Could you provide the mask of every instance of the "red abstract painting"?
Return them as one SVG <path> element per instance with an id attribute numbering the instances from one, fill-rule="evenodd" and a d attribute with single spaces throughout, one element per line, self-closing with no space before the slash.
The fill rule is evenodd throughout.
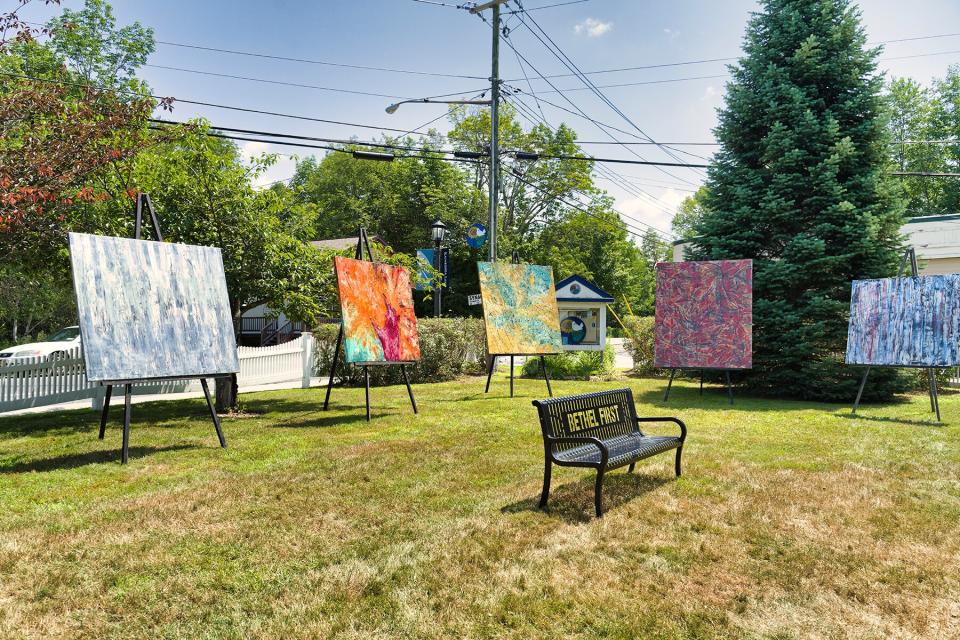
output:
<path id="1" fill-rule="evenodd" d="M 661 263 L 656 264 L 655 366 L 662 368 L 730 369 L 749 369 L 752 365 L 752 260 Z"/>

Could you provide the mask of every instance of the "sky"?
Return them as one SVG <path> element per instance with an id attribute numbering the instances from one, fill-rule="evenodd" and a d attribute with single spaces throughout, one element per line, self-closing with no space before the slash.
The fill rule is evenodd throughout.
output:
<path id="1" fill-rule="evenodd" d="M 384 108 L 400 99 L 453 94 L 450 98 L 473 98 L 489 87 L 492 31 L 479 18 L 451 5 L 463 0 L 164 0 L 113 0 L 118 25 L 137 22 L 154 29 L 158 47 L 140 74 L 158 95 L 409 131 L 439 117 L 431 126 L 446 132 L 445 106 L 432 104 L 405 104 L 390 116 Z M 501 41 L 500 76 L 521 93 L 511 98 L 527 105 L 532 116 L 571 126 L 582 141 L 642 140 L 641 132 L 660 143 L 710 143 L 724 95 L 728 61 L 677 64 L 737 56 L 749 17 L 760 5 L 748 0 L 654 2 L 650 0 L 587 0 L 536 10 L 532 9 L 571 0 L 521 0 L 528 14 L 510 15 L 518 0 L 512 0 L 503 8 L 510 46 Z M 912 77 L 926 85 L 960 60 L 960 3 L 955 0 L 863 0 L 858 3 L 870 42 L 925 38 L 885 44 L 879 67 L 890 77 Z M 703 170 L 610 164 L 597 182 L 613 196 L 623 219 L 635 229 L 654 227 L 668 232 L 675 207 L 705 180 Z M 166 118 L 184 120 L 202 115 L 214 125 L 312 136 L 374 140 L 380 133 L 373 129 L 313 122 L 178 103 Z M 627 119 L 585 88 L 577 77 L 537 80 L 538 74 L 570 73 L 519 18 L 535 21 L 578 68 L 587 71 L 667 64 L 671 66 L 589 75 L 602 92 Z M 266 151 L 287 154 L 258 181 L 263 184 L 292 177 L 296 159 L 289 154 L 309 155 L 312 151 L 252 142 L 241 144 L 245 157 Z M 676 161 L 657 146 L 584 145 L 584 151 L 598 157 Z M 681 162 L 703 163 L 713 146 L 675 146 Z M 176 45 L 199 46 L 315 61 L 294 62 L 190 48 Z M 337 67 L 316 62 L 380 67 L 425 73 L 473 76 L 466 78 Z M 40 21 L 58 11 L 34 4 L 24 17 Z M 535 100 L 533 95 L 617 129 L 604 131 L 585 118 Z M 351 93 L 276 84 L 284 82 L 355 91 Z M 83 0 L 64 0 L 62 6 L 79 10 Z M 260 79 L 268 82 L 204 75 L 213 73 Z"/>

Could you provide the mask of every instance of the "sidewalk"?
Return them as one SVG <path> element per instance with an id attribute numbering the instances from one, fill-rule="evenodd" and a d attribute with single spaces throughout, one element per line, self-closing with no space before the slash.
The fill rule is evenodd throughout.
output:
<path id="1" fill-rule="evenodd" d="M 58 411 L 85 409 L 91 411 L 91 399 L 85 399 L 57 404 L 16 410 L 0 413 L 0 418 L 31 414 L 35 414 Z M 203 391 L 195 391 L 193 392 L 139 395 L 135 394 L 131 396 L 131 404 L 169 400 L 177 400 L 203 397 Z M 291 381 L 282 383 L 249 386 L 239 389 L 239 394 L 268 391 L 303 388 L 300 381 Z M 310 388 L 326 386 L 328 377 L 312 377 L 310 384 Z M 110 405 L 114 407 L 121 406 L 123 402 L 122 392 L 119 396 L 115 393 Z"/>

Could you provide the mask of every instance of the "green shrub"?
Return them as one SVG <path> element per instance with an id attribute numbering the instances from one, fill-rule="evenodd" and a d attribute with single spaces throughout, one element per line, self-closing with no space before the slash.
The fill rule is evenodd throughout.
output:
<path id="1" fill-rule="evenodd" d="M 614 371 L 615 354 L 612 345 L 608 344 L 603 351 L 570 351 L 557 355 L 550 355 L 545 357 L 548 375 L 552 378 L 559 379 L 566 379 L 587 380 L 594 376 L 610 376 Z M 529 378 L 542 377 L 539 357 L 528 357 L 521 371 L 521 376 Z"/>
<path id="2" fill-rule="evenodd" d="M 453 380 L 462 375 L 483 373 L 484 368 L 485 338 L 482 320 L 473 318 L 418 318 L 418 327 L 422 360 L 407 367 L 411 383 L 438 382 Z M 324 377 L 328 376 L 339 329 L 339 324 L 325 324 L 318 327 L 314 333 L 316 339 L 315 374 Z M 403 384 L 400 366 L 370 366 L 371 385 Z M 345 384 L 352 386 L 364 384 L 363 367 L 343 364 L 342 353 L 336 376 Z"/>
<path id="3" fill-rule="evenodd" d="M 633 359 L 633 367 L 631 372 L 638 375 L 655 375 L 660 371 L 654 367 L 654 318 L 632 316 L 624 319 L 626 333 L 624 347 Z"/>

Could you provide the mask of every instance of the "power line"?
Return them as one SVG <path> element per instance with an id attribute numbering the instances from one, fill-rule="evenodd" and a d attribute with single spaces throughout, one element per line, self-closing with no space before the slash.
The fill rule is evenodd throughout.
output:
<path id="1" fill-rule="evenodd" d="M 341 93 L 405 100 L 410 98 L 403 96 L 323 86 L 301 83 L 244 76 L 162 65 L 145 64 L 146 67 L 161 69 L 193 74 L 269 84 L 295 87 Z M 441 98 L 460 95 L 477 91 L 473 89 L 426 97 L 425 99 Z"/>
<path id="2" fill-rule="evenodd" d="M 531 28 L 531 32 L 538 41 L 570 70 L 579 73 L 580 69 L 556 44 L 553 40 L 540 26 L 532 16 L 519 16 L 520 21 L 526 23 L 527 20 L 534 25 L 543 37 L 538 34 Z M 591 88 L 592 92 L 649 141 L 654 142 L 653 138 L 646 133 L 604 94 L 596 86 L 590 79 L 580 73 L 579 78 L 584 85 Z M 657 146 L 673 159 L 680 160 L 670 150 L 662 145 Z M 657 169 L 663 173 L 684 182 L 684 179 L 669 172 L 662 168 Z M 645 161 L 645 158 L 631 149 L 623 147 L 633 155 Z M 565 94 L 560 91 L 560 95 L 573 104 Z M 616 138 L 605 131 L 608 136 L 615 140 Z M 552 83 L 548 81 L 552 88 L 557 89 Z M 513 47 L 512 43 L 508 39 L 508 44 Z M 543 40 L 544 37 L 550 44 Z"/>
<path id="3" fill-rule="evenodd" d="M 486 80 L 484 76 L 467 75 L 384 67 L 335 62 L 262 53 L 167 41 L 157 40 L 157 44 L 174 47 L 183 48 L 274 60 L 343 68 L 423 76 L 481 80 Z"/>
<path id="4" fill-rule="evenodd" d="M 656 198 L 641 188 L 628 182 L 619 174 L 600 164 L 596 169 L 598 177 L 602 177 L 618 185 L 631 195 L 641 199 L 646 197 L 651 205 L 664 213 L 669 214 L 673 213 Z M 508 100 L 512 104 L 517 107 L 519 112 L 530 120 L 531 124 L 536 124 L 537 116 L 527 106 L 520 103 L 514 103 Z M 661 233 L 666 233 L 642 221 L 619 212 L 621 216 L 627 217 L 642 225 L 652 228 Z M 557 131 L 545 118 L 539 120 L 552 131 Z"/>
<path id="5" fill-rule="evenodd" d="M 631 229 L 630 225 L 621 219 L 620 221 L 623 227 L 619 227 L 611 222 L 604 219 L 580 205 L 580 203 L 575 204 L 568 201 L 563 198 L 551 193 L 539 186 L 524 179 L 521 175 L 514 171 L 508 170 L 517 180 L 545 194 L 553 197 L 559 202 L 567 206 L 577 210 L 605 224 L 610 228 L 625 232 L 638 238 L 642 238 L 643 234 L 637 232 Z M 654 228 L 650 227 L 651 230 L 658 231 Z M 620 213 L 615 210 L 614 213 Z"/>
<path id="6" fill-rule="evenodd" d="M 522 13 L 528 13 L 528 12 L 551 8 L 587 2 L 589 0 L 568 0 L 568 1 L 528 8 L 504 12 L 507 15 L 512 15 Z"/>
<path id="7" fill-rule="evenodd" d="M 594 70 L 581 72 L 585 75 L 597 75 L 622 72 L 704 64 L 719 62 L 730 62 L 738 60 L 738 56 L 732 57 L 721 57 L 674 62 Z M 870 43 L 870 45 L 889 44 L 903 42 L 936 39 L 960 36 L 960 33 L 948 33 L 887 40 Z M 567 77 L 576 77 L 577 73 L 560 73 L 544 76 L 551 79 Z M 956 51 L 947 51 L 922 54 L 907 57 L 915 57 L 956 53 Z M 882 60 L 888 60 L 903 59 L 903 57 L 882 58 Z M 513 78 L 505 82 L 517 82 L 523 78 Z"/>
<path id="8" fill-rule="evenodd" d="M 627 87 L 660 84 L 665 84 L 698 80 L 727 78 L 730 74 L 719 74 L 717 75 L 710 75 L 663 79 L 632 82 L 617 83 L 602 85 L 595 85 L 598 89 Z M 593 90 L 589 87 L 571 87 L 561 91 L 578 91 Z M 554 90 L 544 90 L 540 93 L 559 93 L 560 91 Z"/>
<path id="9" fill-rule="evenodd" d="M 519 16 L 522 22 L 529 20 L 549 42 L 548 46 L 539 35 L 531 30 L 535 37 L 569 69 L 580 74 L 580 79 L 591 91 L 644 137 L 653 143 L 656 141 L 643 130 L 603 93 L 593 81 L 583 75 L 580 69 L 544 30 L 534 18 L 530 16 L 525 17 Z M 679 160 L 669 149 L 661 144 L 656 145 L 671 158 Z M 682 179 L 660 168 L 660 171 L 678 179 Z M 636 152 L 630 151 L 634 155 L 641 157 Z"/>
<path id="10" fill-rule="evenodd" d="M 169 98 L 152 94 L 143 94 L 129 90 L 107 87 L 86 83 L 35 77 L 32 76 L 0 71 L 0 75 L 16 78 L 40 82 L 85 88 L 93 88 L 105 91 L 114 91 L 140 97 L 147 97 L 158 100 L 172 99 L 174 103 L 181 103 L 227 110 L 265 115 L 300 120 L 384 131 L 397 132 L 405 135 L 413 133 L 417 135 L 429 135 L 408 130 L 377 125 L 372 125 L 320 118 L 244 107 L 179 98 Z M 427 123 L 416 128 L 419 129 L 431 123 Z M 435 118 L 432 122 L 440 118 Z"/>

